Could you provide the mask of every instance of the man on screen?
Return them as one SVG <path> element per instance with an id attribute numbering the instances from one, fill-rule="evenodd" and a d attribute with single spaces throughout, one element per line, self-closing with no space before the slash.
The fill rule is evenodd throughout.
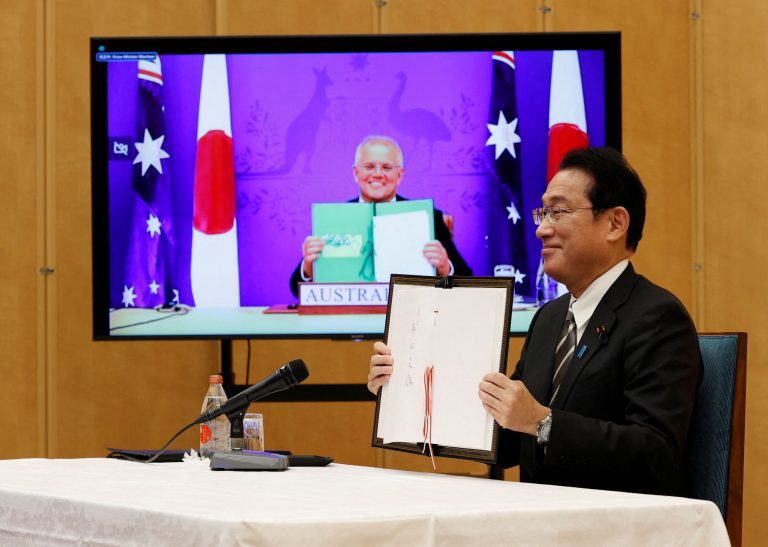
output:
<path id="1" fill-rule="evenodd" d="M 373 135 L 367 137 L 357 146 L 353 174 L 359 188 L 359 197 L 351 200 L 370 203 L 381 203 L 405 200 L 396 193 L 403 178 L 404 172 L 402 151 L 397 141 L 389 137 Z M 435 267 L 437 276 L 456 275 L 472 275 L 472 271 L 458 252 L 443 218 L 441 211 L 434 209 L 434 219 L 435 239 L 425 244 L 423 251 L 424 258 Z M 290 283 L 293 294 L 298 295 L 298 282 L 312 280 L 314 263 L 320 256 L 325 245 L 321 237 L 309 235 L 302 244 L 302 261 L 292 274 Z"/>
<path id="2" fill-rule="evenodd" d="M 645 215 L 646 192 L 639 178 L 620 153 L 608 148 L 576 149 L 565 156 L 542 198 L 543 207 L 533 210 L 546 273 L 566 286 L 570 292 L 542 306 L 532 320 L 519 361 L 510 379 L 499 372 L 485 375 L 479 384 L 479 397 L 484 407 L 503 428 L 499 443 L 499 463 L 506 467 L 519 464 L 522 481 L 571 486 L 684 496 L 688 493 L 687 474 L 688 433 L 702 367 L 696 330 L 685 308 L 672 294 L 636 273 L 629 261 L 641 239 Z M 394 363 L 388 348 L 381 342 L 375 344 L 367 386 L 374 394 L 388 381 Z"/>

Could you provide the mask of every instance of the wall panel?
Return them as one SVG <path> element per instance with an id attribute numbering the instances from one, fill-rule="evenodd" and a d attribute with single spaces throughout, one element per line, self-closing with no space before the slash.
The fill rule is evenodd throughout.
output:
<path id="1" fill-rule="evenodd" d="M 225 5 L 226 22 L 223 26 L 223 34 L 240 35 L 345 34 L 368 34 L 377 32 L 379 23 L 379 10 L 373 0 L 328 0 L 321 2 L 313 0 L 296 0 L 276 3 L 271 0 L 226 0 Z"/>
<path id="2" fill-rule="evenodd" d="M 541 14 L 538 8 L 540 3 L 535 0 L 485 0 L 481 2 L 469 0 L 445 0 L 438 3 L 426 1 L 400 0 L 389 0 L 381 11 L 382 33 L 428 33 L 475 32 L 530 32 L 541 30 Z"/>
<path id="3" fill-rule="evenodd" d="M 0 447 L 0 458 L 41 456 L 45 449 L 45 408 L 44 347 L 41 342 L 44 335 L 43 297 L 45 280 L 38 272 L 44 253 L 44 226 L 41 212 L 43 201 L 43 109 L 42 52 L 43 38 L 39 21 L 39 3 L 0 0 L 0 11 L 3 15 L 3 24 L 0 33 L 0 82 L 0 117 L 5 128 L 0 134 L 0 148 L 3 152 L 3 178 L 0 184 L 4 198 L 0 204 L 0 339 L 0 372 L 4 381 L 6 399 L 12 404 L 13 412 L 5 412 L 0 419 L 0 428 L 6 441 Z"/>
<path id="4" fill-rule="evenodd" d="M 768 78 L 764 70 L 768 48 L 768 8 L 765 3 L 754 2 L 734 3 L 706 0 L 702 4 L 700 25 L 702 34 L 703 125 L 704 255 L 703 265 L 704 293 L 703 322 L 705 329 L 713 331 L 743 330 L 748 332 L 747 403 L 744 490 L 743 545 L 762 545 L 768 532 L 768 523 L 764 517 L 768 509 L 768 464 L 768 428 L 764 425 L 768 412 L 768 336 L 768 322 L 765 311 L 768 307 L 768 293 L 761 279 L 768 266 L 768 216 L 758 213 L 762 203 L 768 202 L 768 177 L 765 170 L 765 152 L 768 148 L 768 102 L 767 98 Z"/>
<path id="5" fill-rule="evenodd" d="M 327 384 L 338 383 L 365 383 L 368 370 L 373 341 L 341 341 L 302 339 L 292 340 L 251 340 L 251 358 L 250 379 L 251 383 L 259 380 L 290 360 L 300 358 L 304 360 L 310 373 L 307 383 Z M 245 365 L 247 352 L 246 341 L 236 339 L 233 343 L 233 367 L 237 383 L 245 383 Z"/>

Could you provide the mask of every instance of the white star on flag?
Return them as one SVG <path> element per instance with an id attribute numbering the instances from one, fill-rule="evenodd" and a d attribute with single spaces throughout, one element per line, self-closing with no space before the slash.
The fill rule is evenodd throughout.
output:
<path id="1" fill-rule="evenodd" d="M 526 277 L 526 274 L 524 274 L 519 270 L 516 269 L 516 268 L 512 268 L 514 269 L 514 273 L 515 283 L 522 283 L 524 278 Z"/>
<path id="2" fill-rule="evenodd" d="M 510 206 L 507 206 L 506 208 L 509 214 L 507 219 L 511 219 L 515 225 L 517 221 L 521 219 L 519 212 L 514 203 L 515 202 L 510 202 Z"/>
<path id="3" fill-rule="evenodd" d="M 156 282 L 156 280 L 152 280 L 152 282 L 149 286 L 151 293 L 155 295 L 158 294 L 159 285 Z"/>
<path id="4" fill-rule="evenodd" d="M 516 158 L 516 153 L 514 148 L 514 144 L 522 142 L 520 136 L 515 133 L 516 128 L 519 120 L 516 118 L 510 122 L 506 121 L 503 111 L 499 111 L 499 115 L 498 124 L 486 124 L 492 135 L 486 141 L 486 146 L 495 145 L 495 159 L 499 158 L 505 150 L 509 151 L 513 158 Z"/>
<path id="5" fill-rule="evenodd" d="M 134 294 L 134 289 L 132 285 L 129 289 L 128 285 L 124 285 L 124 288 L 122 296 L 122 302 L 125 307 L 135 306 L 134 301 L 138 295 Z"/>
<path id="6" fill-rule="evenodd" d="M 173 291 L 174 298 L 172 299 L 170 303 L 175 305 L 178 304 L 179 304 L 179 291 L 176 289 L 171 290 Z"/>
<path id="7" fill-rule="evenodd" d="M 138 153 L 133 162 L 134 165 L 141 162 L 142 176 L 144 175 L 150 166 L 154 167 L 161 175 L 163 173 L 161 159 L 170 158 L 169 154 L 162 150 L 164 135 L 153 140 L 148 130 L 145 128 L 144 139 L 143 143 L 138 142 L 134 143 Z"/>
<path id="8" fill-rule="evenodd" d="M 151 214 L 150 215 L 146 222 L 147 224 L 147 231 L 152 239 L 156 233 L 159 236 L 161 232 L 161 224 L 158 218 Z"/>

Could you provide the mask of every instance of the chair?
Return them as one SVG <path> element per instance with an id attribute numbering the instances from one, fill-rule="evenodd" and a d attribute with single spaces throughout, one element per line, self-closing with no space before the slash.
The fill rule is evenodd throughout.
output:
<path id="1" fill-rule="evenodd" d="M 742 515 L 745 405 L 746 385 L 746 355 L 747 333 L 707 333 L 699 335 L 699 343 L 704 364 L 704 374 L 698 390 L 690 437 L 689 467 L 692 497 L 709 500 L 715 503 L 722 513 L 732 545 L 740 547 L 742 534 Z"/>

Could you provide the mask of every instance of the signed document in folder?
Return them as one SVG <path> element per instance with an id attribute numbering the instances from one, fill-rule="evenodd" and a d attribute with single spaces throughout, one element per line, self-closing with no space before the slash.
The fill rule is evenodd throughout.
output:
<path id="1" fill-rule="evenodd" d="M 390 296 L 385 337 L 395 361 L 390 381 L 380 390 L 374 429 L 374 446 L 421 452 L 426 444 L 438 455 L 457 457 L 494 462 L 498 427 L 482 405 L 478 396 L 478 385 L 485 374 L 498 371 L 505 372 L 512 296 L 512 280 L 501 278 L 451 278 L 450 288 L 435 287 L 438 277 L 393 276 L 390 285 Z"/>
<path id="2" fill-rule="evenodd" d="M 375 276 L 377 282 L 388 282 L 392 273 L 405 272 L 418 275 L 434 275 L 435 269 L 423 256 L 424 245 L 433 238 L 430 232 L 432 217 L 427 215 L 424 211 L 414 211 L 400 214 L 377 215 L 373 219 L 373 232 L 375 264 Z"/>

